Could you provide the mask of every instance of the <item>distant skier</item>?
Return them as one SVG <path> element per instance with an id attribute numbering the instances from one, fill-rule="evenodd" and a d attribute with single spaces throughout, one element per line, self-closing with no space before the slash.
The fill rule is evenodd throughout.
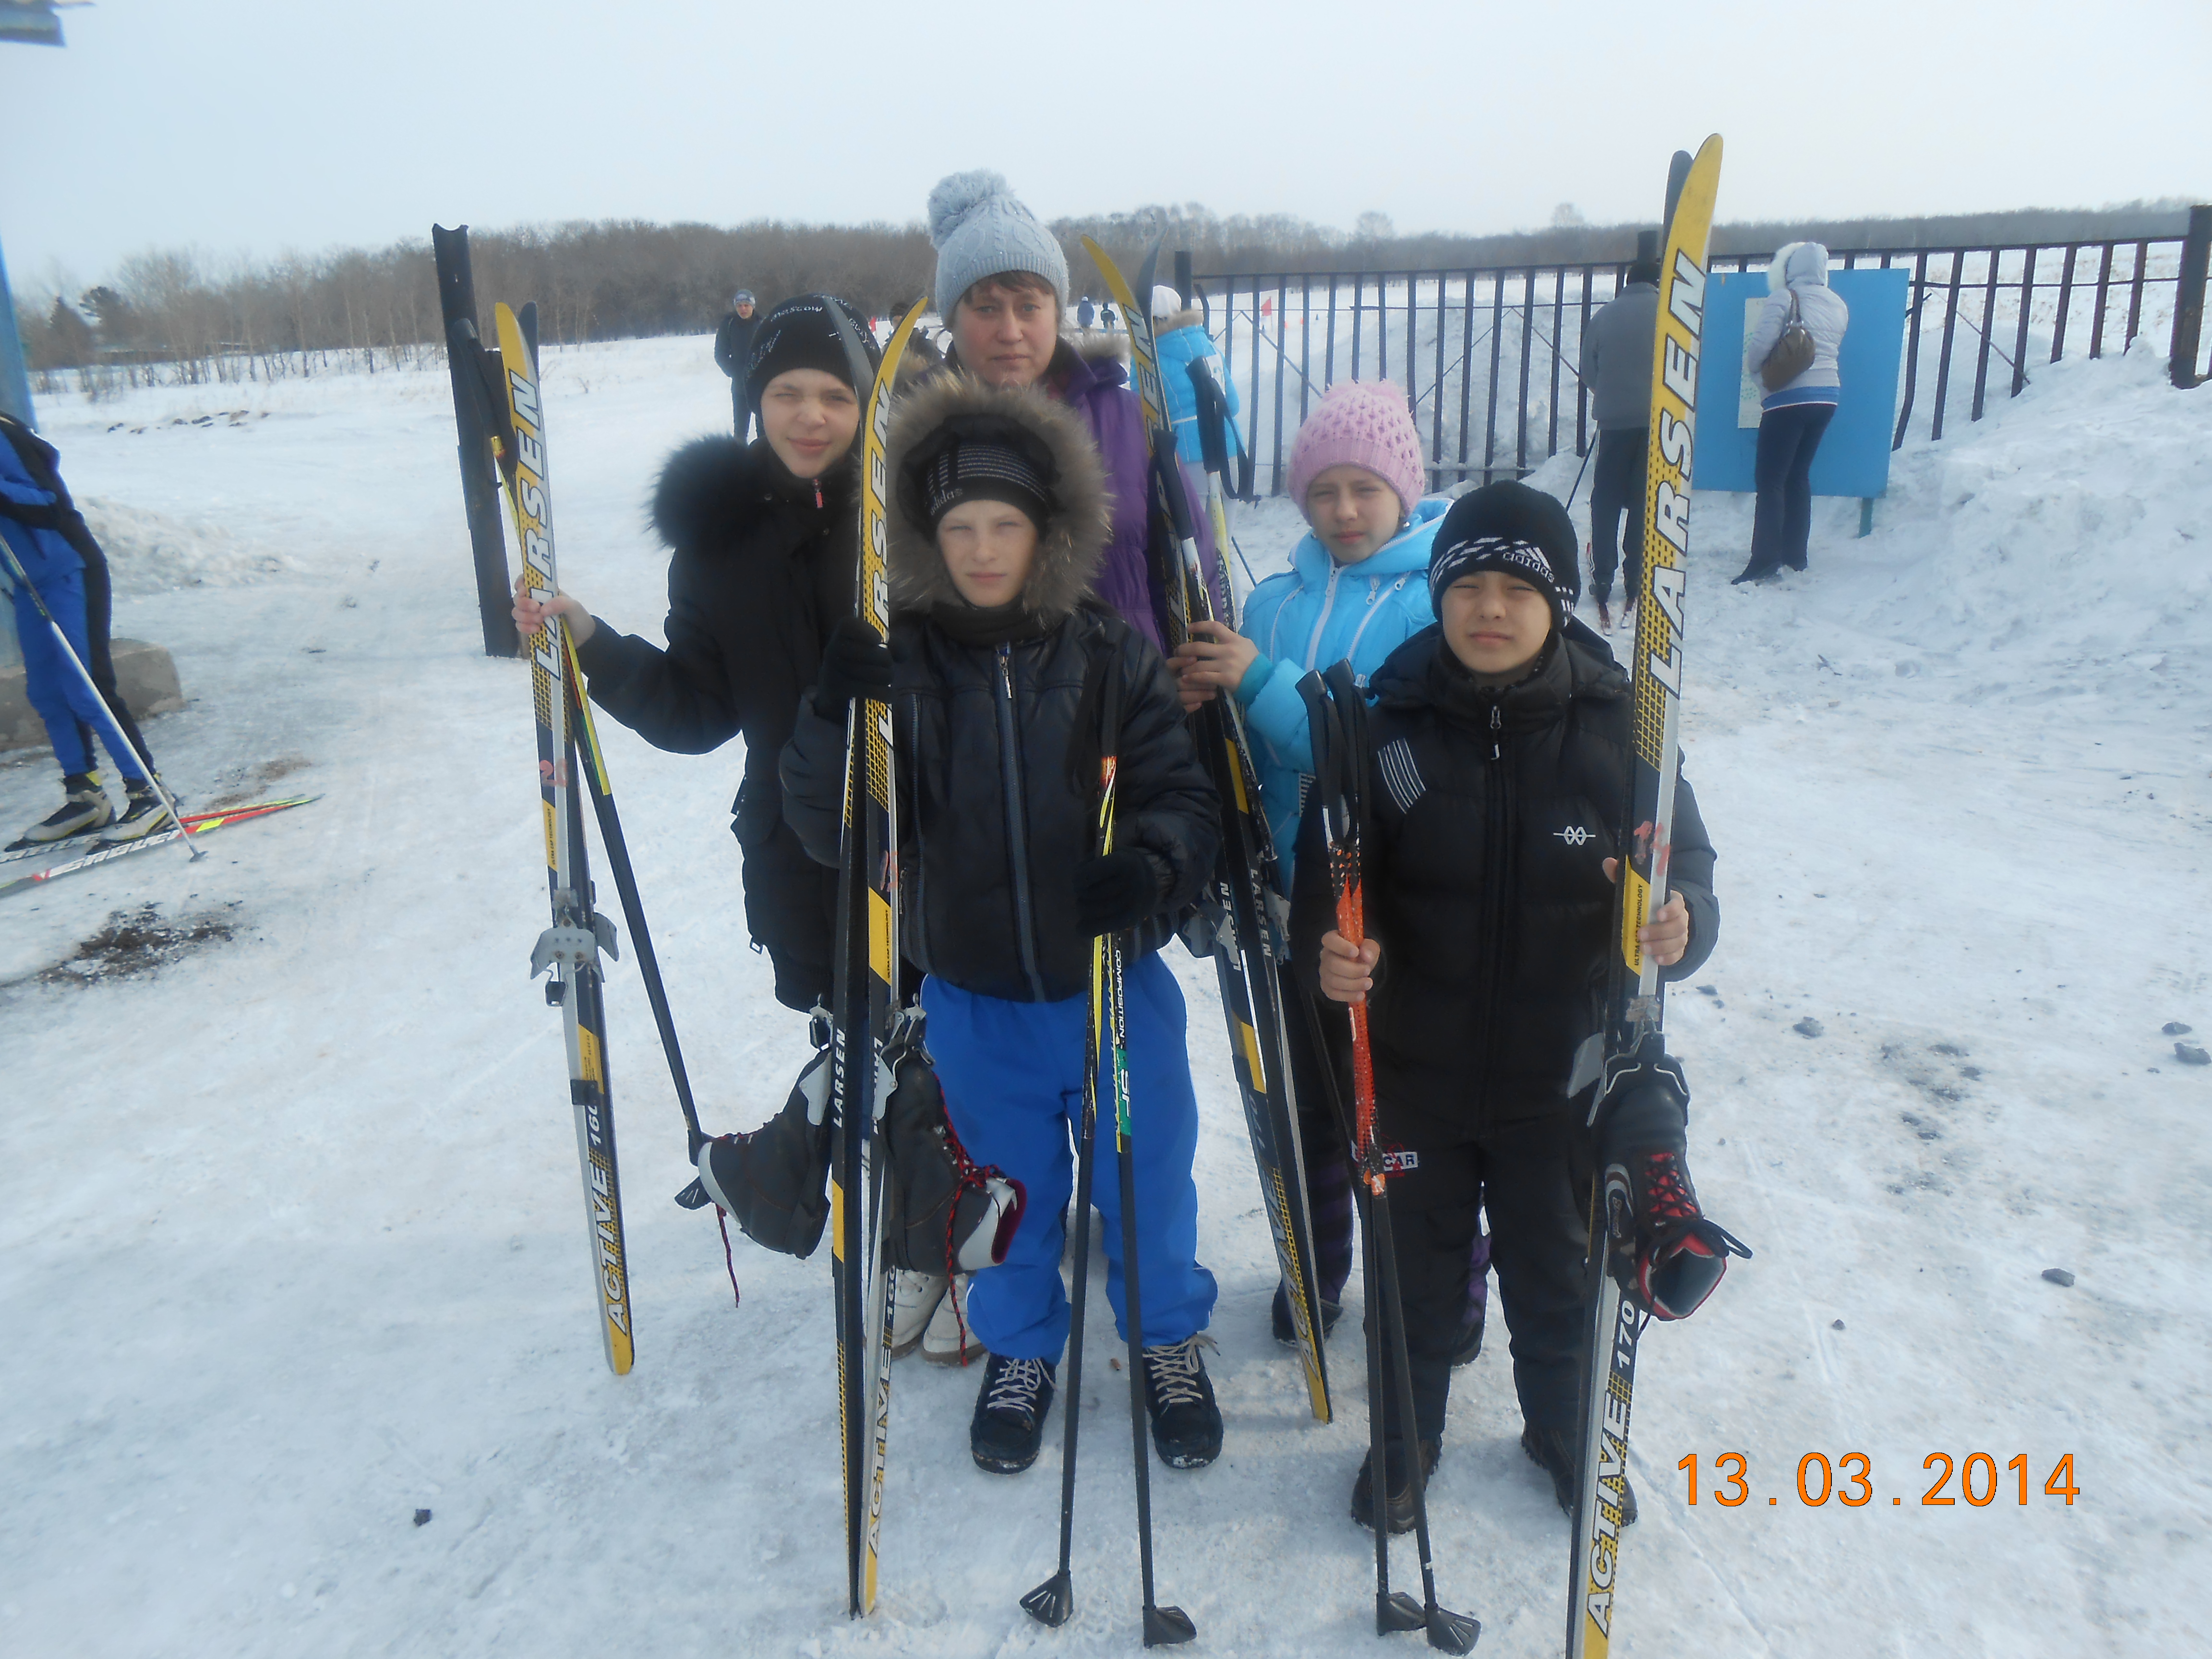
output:
<path id="1" fill-rule="evenodd" d="M 58 451 L 12 416 L 0 418 L 0 533 L 94 684 L 88 688 L 38 609 L 31 592 L 17 588 L 0 561 L 0 583 L 11 588 L 27 701 L 40 717 L 63 775 L 64 801 L 58 810 L 27 830 L 18 845 L 50 843 L 102 829 L 109 841 L 137 841 L 173 821 L 137 757 L 149 752 L 117 688 L 109 642 L 112 591 L 105 555 L 76 509 L 58 470 Z M 95 732 L 124 779 L 126 799 L 120 819 L 97 775 L 93 743 Z"/>
<path id="2" fill-rule="evenodd" d="M 1157 954 L 1207 876 L 1218 843 L 1218 806 L 1157 649 L 1089 595 L 1110 526 L 1103 473 L 1082 421 L 1036 388 L 988 386 L 968 374 L 942 374 L 906 400 L 895 419 L 888 459 L 896 495 L 889 556 L 894 619 L 888 647 L 857 620 L 840 626 L 782 757 L 786 814 L 811 854 L 828 864 L 839 858 L 848 702 L 855 695 L 890 696 L 896 721 L 904 956 L 926 973 L 920 996 L 950 1118 L 969 1157 L 1024 1184 L 1028 1206 L 1002 1265 L 975 1273 L 966 1313 L 989 1353 L 971 1422 L 971 1455 L 987 1472 L 1019 1473 L 1036 1459 L 1070 1323 L 1060 1267 L 1073 1171 L 1070 1116 L 1083 1092 L 1091 940 L 1103 933 L 1135 934 L 1127 970 L 1128 1064 L 1139 1218 L 1145 1388 L 1156 1450 L 1177 1468 L 1210 1464 L 1221 1450 L 1222 1420 L 1198 1347 L 1218 1293 L 1212 1275 L 1196 1261 L 1198 1122 L 1178 982 Z M 1115 852 L 1093 856 L 1101 684 L 1108 672 L 1120 680 Z M 1126 1334 L 1118 1182 L 1108 1172 L 1094 1188 L 1105 1227 L 1109 1297 Z M 1100 1136 L 1111 1171 L 1111 1127 L 1102 1112 Z"/>
<path id="3" fill-rule="evenodd" d="M 1306 708 L 1297 685 L 1306 672 L 1347 660 L 1364 683 L 1404 641 L 1434 622 L 1426 576 L 1432 542 L 1449 502 L 1425 495 L 1421 447 L 1402 391 L 1388 382 L 1340 382 L 1330 388 L 1294 438 L 1289 465 L 1290 491 L 1312 528 L 1292 549 L 1291 570 L 1267 577 L 1245 601 L 1241 634 L 1219 623 L 1194 623 L 1191 640 L 1173 659 L 1187 697 L 1231 692 L 1243 708 L 1267 816 L 1285 884 L 1291 878 L 1301 811 L 1314 767 Z M 1293 1036 L 1291 1062 L 1324 1334 L 1335 1324 L 1352 1261 L 1353 1212 L 1347 1142 L 1334 1117 L 1319 1066 L 1340 1062 L 1349 1052 L 1346 1022 L 1323 1011 L 1327 1031 L 1310 1030 L 1299 987 L 1285 974 L 1283 999 Z M 1472 1249 L 1465 1329 L 1454 1362 L 1472 1361 L 1483 1341 L 1488 1243 L 1478 1234 Z M 1277 1340 L 1295 1342 L 1287 1287 L 1278 1285 L 1271 1315 Z"/>
<path id="4" fill-rule="evenodd" d="M 1654 340 L 1657 318 L 1659 267 L 1656 258 L 1631 264 L 1622 291 L 1593 316 L 1582 337 L 1580 374 L 1591 394 L 1598 435 L 1590 493 L 1592 587 L 1602 628 L 1612 628 L 1610 604 L 1617 562 L 1624 577 L 1624 614 L 1633 608 L 1640 593 L 1644 524 L 1644 466 L 1647 457 Z"/>
<path id="5" fill-rule="evenodd" d="M 731 311 L 726 314 L 717 330 L 714 348 L 715 362 L 732 380 L 734 434 L 741 443 L 748 441 L 753 437 L 752 425 L 757 411 L 746 399 L 745 386 L 752 341 L 758 320 L 755 315 L 755 296 L 750 290 L 740 289 L 733 295 Z"/>
<path id="6" fill-rule="evenodd" d="M 1841 398 L 1838 356 L 1849 324 L 1849 306 L 1827 286 L 1828 249 L 1818 242 L 1790 243 L 1777 252 L 1768 269 L 1769 297 L 1745 344 L 1745 369 L 1759 372 L 1778 345 L 1794 311 L 1810 336 L 1811 356 L 1802 370 L 1763 398 L 1755 461 L 1756 501 L 1750 557 L 1734 583 L 1760 581 L 1785 568 L 1802 571 L 1807 568 L 1812 500 L 1809 476 L 1815 453 Z"/>
<path id="7" fill-rule="evenodd" d="M 740 848 L 747 933 L 770 961 L 778 1002 L 802 1013 L 827 1000 L 830 988 L 836 879 L 811 860 L 784 819 L 776 760 L 834 626 L 854 612 L 860 395 L 830 309 L 844 302 L 812 293 L 783 301 L 761 320 L 740 392 L 760 408 L 763 438 L 748 447 L 729 435 L 697 438 L 678 449 L 664 465 L 652 500 L 652 526 L 672 550 L 664 647 L 617 631 L 566 592 L 541 606 L 518 586 L 514 619 L 526 638 L 553 612 L 567 617 L 593 703 L 661 750 L 705 755 L 742 736 L 746 757 L 731 827 Z M 844 307 L 872 362 L 873 342 L 850 307 Z"/>
<path id="8" fill-rule="evenodd" d="M 1298 855 L 1293 915 L 1296 964 L 1334 1002 L 1370 1001 L 1377 1136 L 1395 1155 L 1389 1186 L 1417 1421 L 1409 1432 L 1389 1385 L 1388 1525 L 1404 1531 L 1413 1518 L 1407 1442 L 1417 1434 L 1426 1470 L 1439 1456 L 1479 1206 L 1486 1206 L 1528 1456 L 1545 1470 L 1563 1510 L 1575 1503 L 1586 1307 L 1583 1277 L 1590 1174 L 1583 1095 L 1568 1094 L 1577 1050 L 1601 1026 L 1631 735 L 1629 682 L 1597 637 L 1571 617 L 1580 581 L 1574 527 L 1557 500 L 1514 482 L 1498 482 L 1456 501 L 1434 532 L 1426 577 L 1439 622 L 1407 639 L 1374 673 L 1364 867 L 1367 944 L 1356 950 L 1339 933 L 1317 817 L 1309 816 Z M 1670 901 L 1639 938 L 1674 981 L 1704 963 L 1718 935 L 1712 852 L 1686 780 L 1676 785 Z M 1698 1215 L 1677 1122 L 1638 1161 L 1639 1206 L 1686 1233 Z M 1353 1516 L 1374 1524 L 1373 1471 L 1364 1465 L 1352 1490 Z"/>
<path id="9" fill-rule="evenodd" d="M 1118 326 L 1116 313 L 1110 301 L 1102 304 L 1100 316 L 1101 326 L 1107 331 L 1114 331 Z"/>
<path id="10" fill-rule="evenodd" d="M 1181 459 L 1189 466 L 1203 467 L 1204 456 L 1197 418 L 1197 398 L 1190 380 L 1191 365 L 1202 362 L 1224 394 L 1228 407 L 1226 434 L 1231 465 L 1244 451 L 1244 440 L 1237 419 L 1241 405 L 1233 378 L 1227 374 L 1218 349 L 1204 328 L 1201 313 L 1196 307 L 1185 307 L 1176 289 L 1162 284 L 1153 288 L 1151 301 L 1152 322 L 1158 349 L 1158 367 Z"/>
<path id="11" fill-rule="evenodd" d="M 1080 296 L 1076 311 L 1076 319 L 1079 328 L 1086 331 L 1093 328 L 1097 319 L 1097 310 L 1090 295 L 1086 293 Z"/>

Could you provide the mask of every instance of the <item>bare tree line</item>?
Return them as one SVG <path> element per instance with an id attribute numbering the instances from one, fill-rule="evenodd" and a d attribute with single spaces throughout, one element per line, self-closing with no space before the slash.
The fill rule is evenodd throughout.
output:
<path id="1" fill-rule="evenodd" d="M 266 380 L 313 374 L 334 364 L 371 371 L 433 361 L 442 350 L 440 310 L 428 240 L 408 239 L 378 250 L 347 249 L 213 267 L 191 252 L 152 252 L 127 259 L 108 279 L 76 294 L 27 292 L 18 302 L 18 328 L 43 392 L 62 392 L 71 374 L 88 394 L 131 384 Z M 711 331 L 740 285 L 766 301 L 811 289 L 840 293 L 872 313 L 886 313 L 927 289 L 934 259 L 921 224 L 836 226 L 759 222 L 732 227 L 605 220 L 474 233 L 471 240 L 477 289 L 482 299 L 537 300 L 544 338 L 562 343 Z M 1385 215 L 1364 214 L 1351 234 L 1284 215 L 1219 216 L 1197 203 L 1054 222 L 1079 287 L 1101 295 L 1079 240 L 1091 234 L 1130 271 L 1155 236 L 1192 254 L 1198 272 L 1392 271 L 1626 261 L 1634 252 L 1637 224 L 1584 225 L 1565 206 L 1547 228 L 1492 235 L 1399 234 Z M 2000 245 L 2179 235 L 2187 204 L 2160 200 L 2096 210 L 2039 210 L 1908 218 L 1741 222 L 1716 228 L 1717 253 L 1758 252 L 1808 236 L 1838 249 Z"/>

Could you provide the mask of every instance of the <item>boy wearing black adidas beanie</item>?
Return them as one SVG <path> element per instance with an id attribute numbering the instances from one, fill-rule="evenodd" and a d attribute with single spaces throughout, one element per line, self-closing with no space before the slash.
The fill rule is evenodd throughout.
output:
<path id="1" fill-rule="evenodd" d="M 1631 708 L 1628 679 L 1600 639 L 1571 616 L 1579 586 L 1576 532 L 1557 500 L 1517 483 L 1497 482 L 1455 501 L 1434 538 L 1429 574 L 1437 623 L 1407 639 L 1373 675 L 1364 876 L 1367 943 L 1357 951 L 1334 930 L 1334 906 L 1316 813 L 1303 823 L 1293 914 L 1295 962 L 1332 1000 L 1368 1002 L 1378 1138 L 1395 1153 L 1390 1189 L 1419 1442 L 1427 1468 L 1439 1456 L 1472 1239 L 1486 1205 L 1528 1456 L 1550 1475 L 1563 1510 L 1574 1503 L 1590 1156 L 1584 1126 L 1589 1095 L 1569 1093 L 1577 1048 L 1601 1027 L 1619 834 L 1626 804 Z M 1686 781 L 1675 795 L 1670 904 L 1642 937 L 1672 981 L 1703 964 L 1717 936 L 1712 850 Z M 1413 1522 L 1406 1425 L 1396 1420 L 1395 1384 L 1382 1392 L 1390 1411 L 1388 1522 L 1396 1531 Z M 1372 1472 L 1363 1465 L 1353 1493 L 1354 1517 L 1373 1525 Z"/>

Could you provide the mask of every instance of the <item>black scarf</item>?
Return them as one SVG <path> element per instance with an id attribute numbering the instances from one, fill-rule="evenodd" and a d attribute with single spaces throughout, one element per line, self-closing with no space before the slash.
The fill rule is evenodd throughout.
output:
<path id="1" fill-rule="evenodd" d="M 994 648 L 1000 645 L 1043 638 L 1050 629 L 1045 618 L 1027 610 L 1018 599 L 1000 606 L 985 608 L 958 601 L 939 604 L 927 613 L 933 623 L 957 643 L 965 647 Z"/>

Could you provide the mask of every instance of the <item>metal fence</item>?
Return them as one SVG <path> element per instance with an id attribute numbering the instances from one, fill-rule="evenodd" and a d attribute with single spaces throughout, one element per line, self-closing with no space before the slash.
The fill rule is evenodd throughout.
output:
<path id="1" fill-rule="evenodd" d="M 1200 274 L 1199 283 L 1208 329 L 1239 392 L 1254 492 L 1282 490 L 1291 438 L 1324 390 L 1338 380 L 1392 380 L 1407 391 L 1433 488 L 1525 475 L 1564 449 L 1584 455 L 1594 439 L 1589 391 L 1578 374 L 1582 334 L 1597 309 L 1620 292 L 1626 265 L 1588 264 L 1438 272 Z M 2205 284 L 2199 236 L 2212 232 L 2212 214 L 2199 209 L 2190 236 L 2008 247 L 1836 251 L 1831 269 L 1908 269 L 1911 283 L 1894 442 L 1917 430 L 1934 441 L 1960 418 L 1980 420 L 1995 390 L 2017 396 L 2039 363 L 2124 349 L 2140 335 L 2173 341 L 2177 385 L 2203 378 L 2197 327 Z M 1770 254 L 1714 256 L 1714 272 L 1763 270 Z"/>

